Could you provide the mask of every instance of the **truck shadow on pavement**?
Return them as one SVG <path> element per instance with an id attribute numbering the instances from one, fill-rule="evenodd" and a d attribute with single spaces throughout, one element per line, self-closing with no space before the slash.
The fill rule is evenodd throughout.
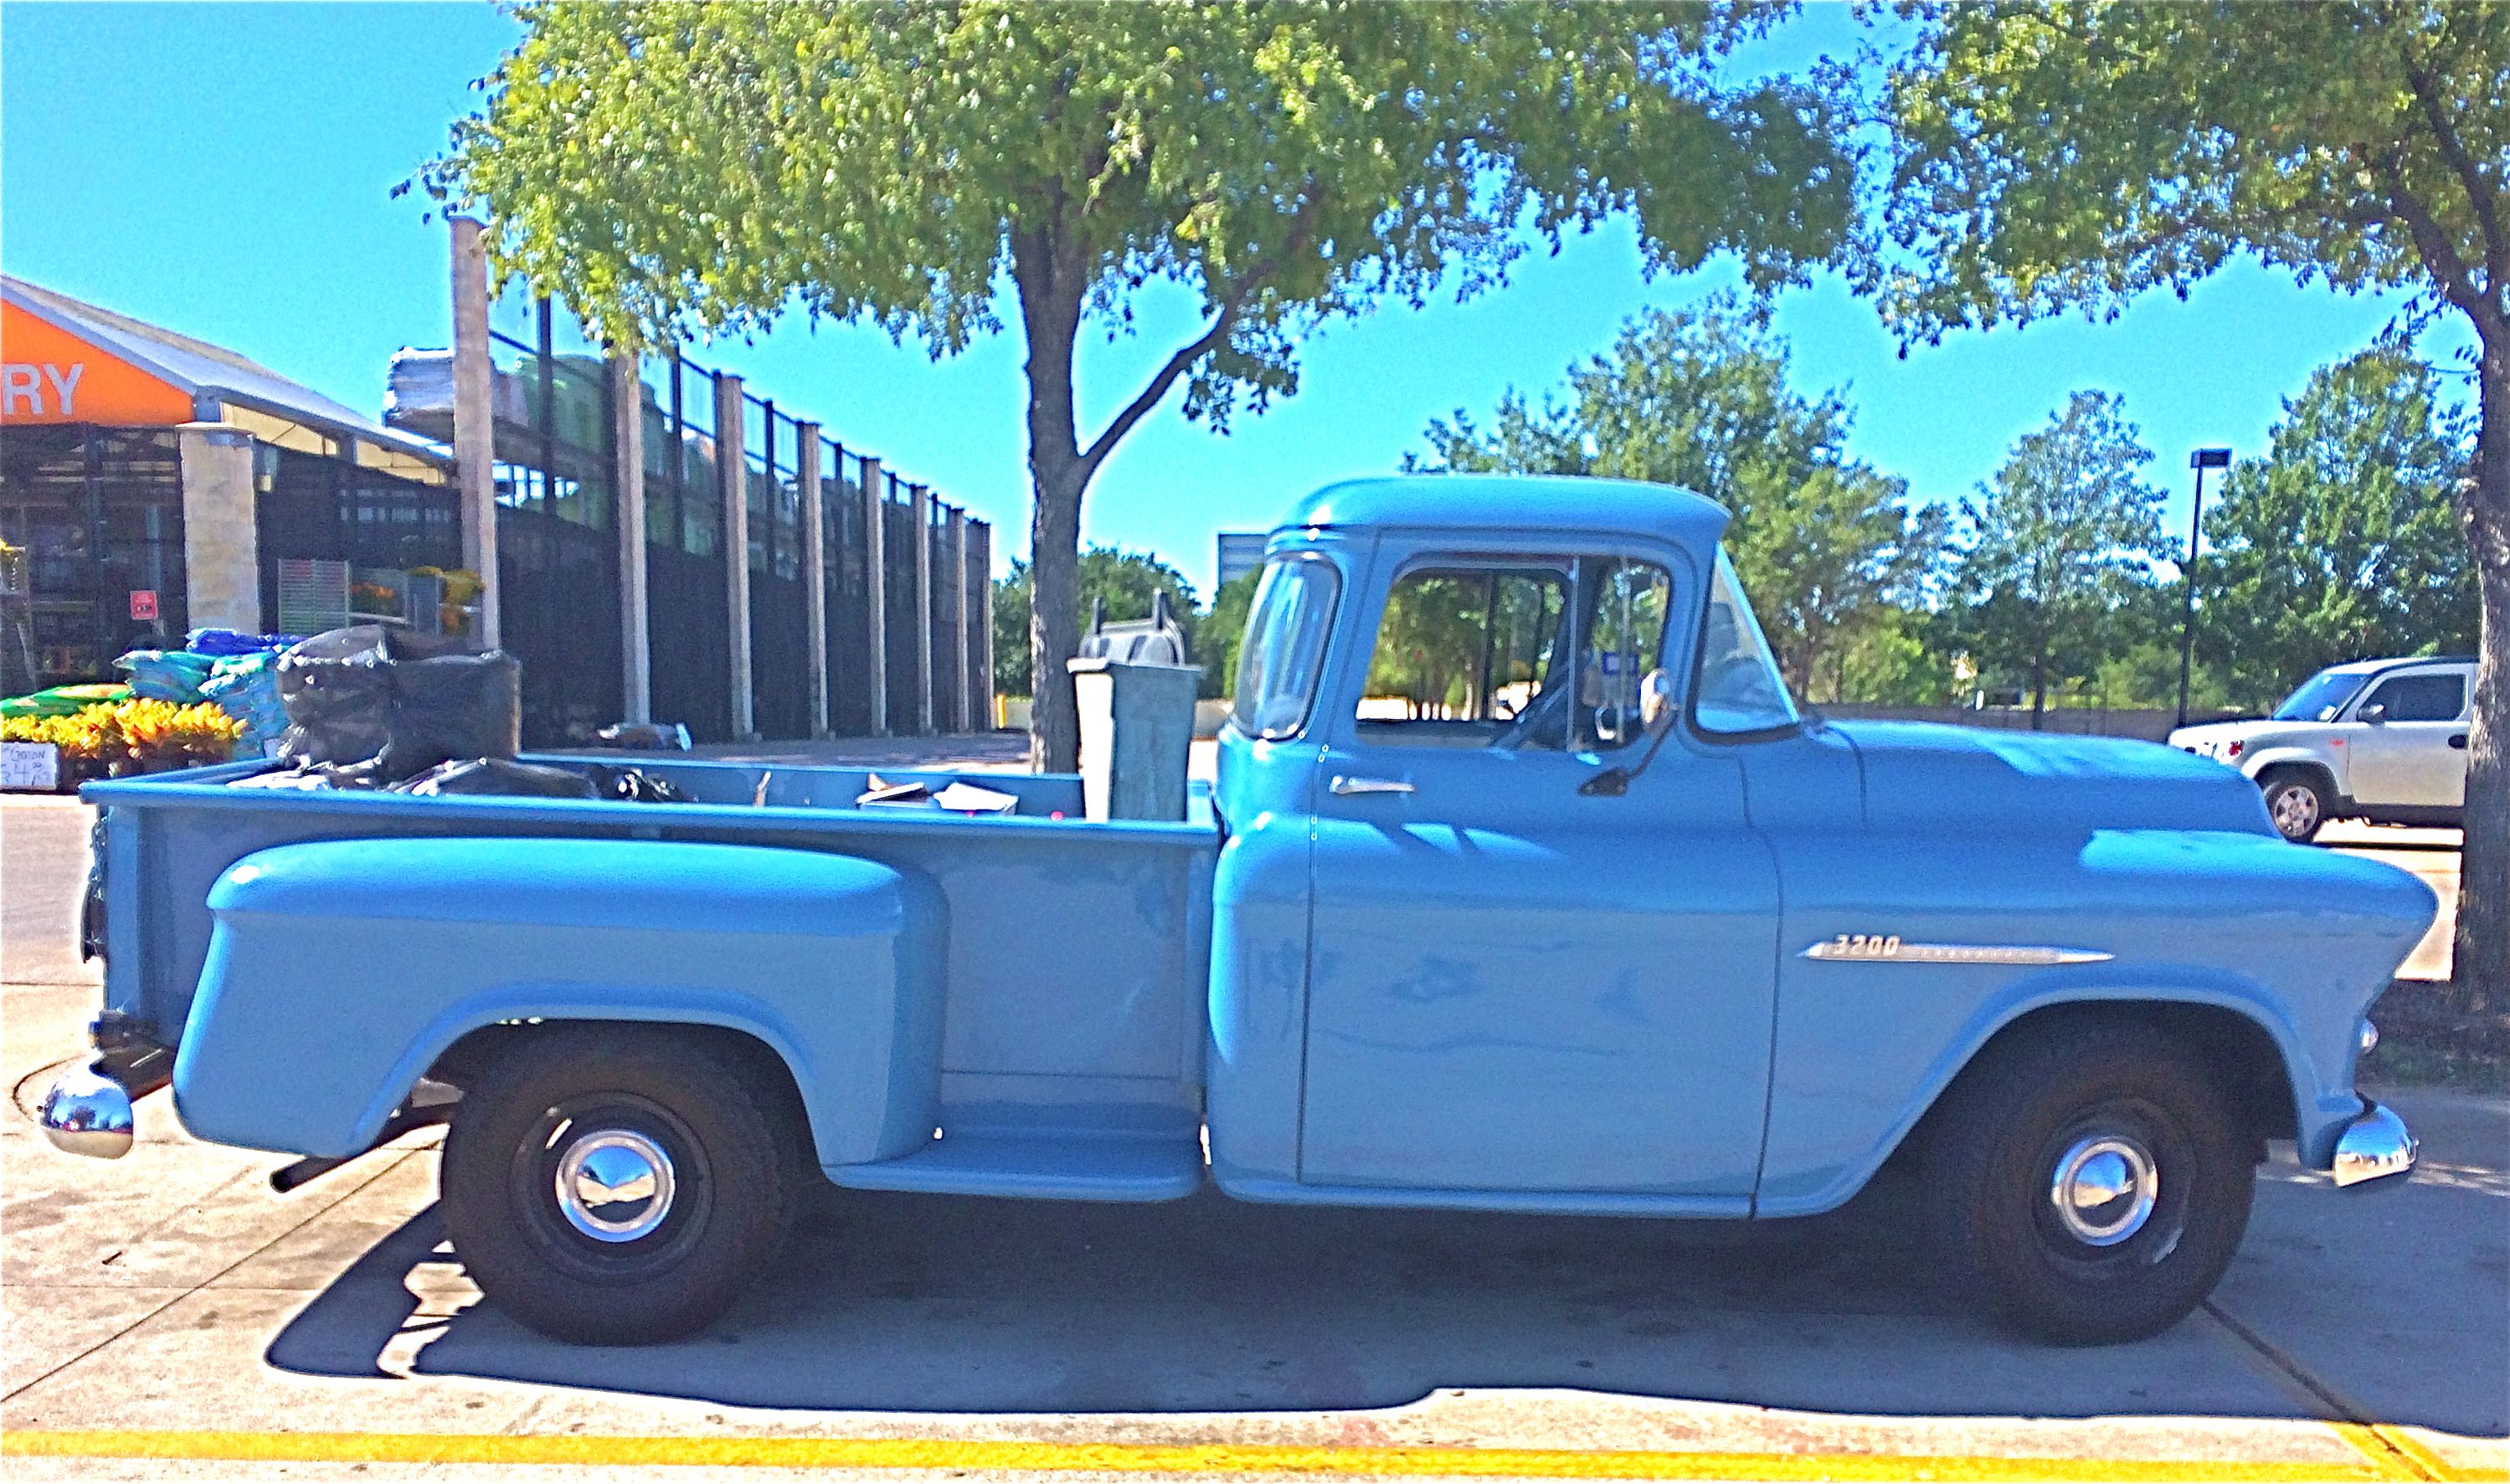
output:
<path id="1" fill-rule="evenodd" d="M 2052 1417 L 2113 1415 L 2310 1417 L 2312 1401 L 2203 1313 L 2143 1345 L 2090 1350 L 2046 1349 L 2002 1334 L 1936 1291 L 1901 1188 L 1884 1186 L 1833 1216 L 1752 1229 L 1727 1224 L 1255 1206 L 1206 1195 L 1163 1206 L 1091 1205 L 828 1191 L 814 1198 L 782 1266 L 715 1328 L 678 1345 L 637 1349 L 572 1348 L 543 1339 L 481 1303 L 443 1317 L 443 1294 L 468 1292 L 431 1206 L 370 1250 L 278 1335 L 266 1357 L 281 1370 L 335 1377 L 456 1375 L 755 1407 L 926 1413 L 1215 1412 L 1382 1408 L 1414 1402 L 1443 1388 L 1552 1389 L 1865 1414 Z M 2498 1358 L 2482 1351 L 2448 1362 L 2477 1371 L 2447 1395 L 2420 1387 L 2399 1420 L 2478 1435 L 2502 1431 Z M 2271 1283 L 2319 1282 L 2254 1237 L 2241 1262 L 2284 1266 Z"/>

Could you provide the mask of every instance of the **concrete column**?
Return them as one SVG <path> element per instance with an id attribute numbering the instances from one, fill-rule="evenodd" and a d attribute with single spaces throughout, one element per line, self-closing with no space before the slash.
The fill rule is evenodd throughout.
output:
<path id="1" fill-rule="evenodd" d="M 795 469 L 801 496 L 801 524 L 804 547 L 800 568 L 806 607 L 808 710 L 812 737 L 824 738 L 830 733 L 824 549 L 824 522 L 820 429 L 817 422 L 797 422 Z"/>
<path id="2" fill-rule="evenodd" d="M 651 721 L 650 629 L 646 560 L 642 391 L 638 361 L 633 355 L 612 355 L 609 365 L 614 416 L 613 509 L 617 535 L 623 671 L 622 710 L 625 721 Z"/>
<path id="3" fill-rule="evenodd" d="M 969 522 L 963 510 L 954 507 L 947 509 L 948 549 L 952 559 L 943 580 L 951 585 L 945 607 L 955 616 L 953 639 L 957 659 L 956 669 L 958 679 L 946 707 L 946 724 L 954 734 L 972 731 L 970 697 L 973 658 L 971 606 L 970 596 L 968 535 Z"/>
<path id="4" fill-rule="evenodd" d="M 929 487 L 921 483 L 909 485 L 916 544 L 914 552 L 916 688 L 916 726 L 919 735 L 930 735 L 935 730 L 934 674 L 932 647 L 932 571 L 931 527 L 932 498 Z"/>
<path id="5" fill-rule="evenodd" d="M 977 711 L 976 729 L 989 731 L 997 724 L 993 711 L 995 656 L 992 618 L 992 590 L 990 570 L 990 524 L 975 520 L 970 523 L 971 565 L 982 580 L 978 586 L 978 617 L 972 648 L 977 667 L 971 685 L 971 703 Z"/>
<path id="6" fill-rule="evenodd" d="M 890 735 L 887 697 L 887 643 L 885 478 L 880 459 L 866 458 L 861 461 L 862 496 L 865 512 L 867 593 L 869 628 L 869 666 L 867 680 L 870 692 L 871 728 L 874 735 Z"/>
<path id="7" fill-rule="evenodd" d="M 244 431 L 218 424 L 194 423 L 177 429 L 182 500 L 184 561 L 187 617 L 190 628 L 226 628 L 248 633 L 262 632 L 254 471 L 254 439 Z"/>
<path id="8" fill-rule="evenodd" d="M 460 486 L 464 563 L 480 581 L 477 632 L 473 636 L 481 648 L 496 648 L 501 642 L 497 526 L 494 480 L 493 364 L 489 334 L 487 267 L 483 228 L 476 219 L 450 217 L 454 358 L 454 447 Z"/>
<path id="9" fill-rule="evenodd" d="M 725 373 L 716 377 L 715 438 L 728 597 L 729 680 L 731 695 L 731 731 L 741 741 L 755 740 L 745 499 L 746 477 L 742 378 Z"/>

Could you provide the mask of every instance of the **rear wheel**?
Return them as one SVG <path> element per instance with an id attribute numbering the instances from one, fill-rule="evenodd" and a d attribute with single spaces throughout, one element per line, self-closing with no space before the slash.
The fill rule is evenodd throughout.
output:
<path id="1" fill-rule="evenodd" d="M 1927 1212 L 1958 1292 L 1982 1296 L 2001 1317 L 2029 1334 L 2061 1344 L 2113 1344 L 2156 1334 L 2184 1318 L 2213 1289 L 2244 1236 L 2254 1189 L 2254 1147 L 2208 1070 L 2183 1044 L 2149 1027 L 2080 1019 L 1992 1046 L 1947 1095 L 1923 1151 Z"/>
<path id="2" fill-rule="evenodd" d="M 760 1081 L 712 1045 L 657 1028 L 606 1027 L 546 1033 L 504 1057 L 466 1094 L 446 1142 L 441 1180 L 446 1228 L 458 1254 L 488 1299 L 522 1322 L 554 1338 L 589 1344 L 641 1344 L 682 1337 L 716 1319 L 774 1257 L 788 1230 L 798 1133 L 788 1110 L 756 1091 Z"/>
<path id="3" fill-rule="evenodd" d="M 2312 840 L 2327 818 L 2330 802 L 2322 785 L 2310 774 L 2299 770 L 2267 773 L 2261 783 L 2267 812 L 2279 834 L 2292 843 L 2305 843 Z"/>

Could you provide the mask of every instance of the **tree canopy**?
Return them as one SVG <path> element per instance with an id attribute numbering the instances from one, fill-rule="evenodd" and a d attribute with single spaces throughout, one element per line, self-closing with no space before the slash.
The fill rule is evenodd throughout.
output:
<path id="1" fill-rule="evenodd" d="M 1768 20 L 1763 5 L 846 3 L 583 5 L 525 0 L 523 41 L 486 83 L 486 102 L 422 177 L 439 201 L 489 212 L 494 262 L 555 293 L 620 342 L 754 327 L 786 311 L 873 323 L 948 354 L 1015 321 L 1026 342 L 1027 444 L 1037 592 L 1029 644 L 1039 672 L 1036 759 L 1068 770 L 1078 751 L 1068 676 L 1083 493 L 1109 452 L 1182 381 L 1187 412 L 1215 422 L 1295 390 L 1299 336 L 1327 320 L 1494 283 L 1533 235 L 1553 240 L 1619 212 L 1635 218 L 1649 268 L 1677 270 L 1730 252 L 1754 284 L 1782 283 L 1841 247 L 1854 209 L 1851 171 L 1821 92 L 1784 79 L 1730 80 L 1722 64 Z M 1193 295 L 1200 323 L 1101 427 L 1085 433 L 1076 400 L 1076 354 L 1084 329 L 1129 332 L 1139 292 L 1153 285 Z"/>
<path id="2" fill-rule="evenodd" d="M 2305 676 L 2329 665 L 2400 653 L 2470 653 L 2476 644 L 2479 615 L 2473 571 L 2452 500 L 2469 466 L 2471 434 L 2465 414 L 2447 401 L 2439 374 L 2399 346 L 2386 343 L 2316 371 L 2274 428 L 2267 456 L 2235 463 L 2203 526 L 2212 549 L 2200 558 L 2198 588 L 2205 601 L 2198 628 L 2199 650 L 2248 685 L 2240 700 L 2253 707 L 2270 703 Z"/>
<path id="3" fill-rule="evenodd" d="M 1406 456 L 1414 469 L 1580 474 L 1654 481 L 1688 488 L 1725 505 L 1733 517 L 1726 543 L 1784 670 L 1799 694 L 1811 694 L 1817 680 L 1839 675 L 1846 643 L 1888 616 L 1888 603 L 1914 600 L 1931 574 L 1944 543 L 1943 512 L 1908 508 L 1904 483 L 1844 453 L 1851 419 L 1844 388 L 1806 397 L 1788 386 L 1789 348 L 1757 307 L 1724 294 L 1692 309 L 1653 312 L 1626 323 L 1610 350 L 1569 369 L 1564 392 L 1536 409 L 1515 390 L 1503 395 L 1486 425 L 1461 410 L 1426 427 L 1427 454 Z"/>
<path id="4" fill-rule="evenodd" d="M 1959 560 L 1959 580 L 1977 607 L 1970 634 L 1980 666 L 2027 674 L 2035 718 L 2043 709 L 2051 676 L 2083 672 L 2106 648 L 2098 637 L 2165 546 L 2157 521 L 2162 495 L 2142 477 L 2152 458 L 2112 395 L 2078 390 L 2043 430 L 2023 436 L 1976 499 L 1963 505 L 1968 542 Z"/>

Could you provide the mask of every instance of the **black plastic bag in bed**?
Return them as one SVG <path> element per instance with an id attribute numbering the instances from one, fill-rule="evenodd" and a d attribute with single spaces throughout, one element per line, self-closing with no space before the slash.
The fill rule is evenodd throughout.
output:
<path id="1" fill-rule="evenodd" d="M 374 760 L 385 780 L 406 778 L 452 758 L 512 757 L 519 743 L 519 662 L 504 652 L 464 653 L 459 640 L 404 633 L 375 626 L 356 626 L 314 636 L 285 651 L 277 666 L 281 701 L 291 724 L 282 743 L 282 754 L 300 763 L 357 763 Z"/>
<path id="2" fill-rule="evenodd" d="M 444 762 L 412 779 L 390 785 L 390 790 L 417 796 L 470 796 L 492 795 L 589 799 L 601 797 L 602 790 L 589 777 L 566 769 L 519 762 L 509 758 L 476 758 Z"/>
<path id="3" fill-rule="evenodd" d="M 392 661 L 382 628 L 370 625 L 328 631 L 306 639 L 282 654 L 276 667 L 280 700 L 290 724 L 282 741 L 282 755 L 304 763 L 357 763 L 379 756 L 390 740 Z"/>
<path id="4" fill-rule="evenodd" d="M 403 779 L 455 759 L 512 758 L 519 748 L 521 664 L 504 651 L 396 661 L 391 666 L 388 740 L 380 754 L 385 776 Z"/>

